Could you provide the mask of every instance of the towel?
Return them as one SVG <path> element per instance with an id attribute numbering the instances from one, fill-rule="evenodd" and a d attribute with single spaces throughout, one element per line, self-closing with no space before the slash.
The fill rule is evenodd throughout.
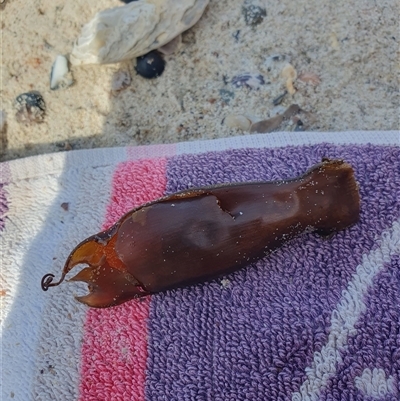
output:
<path id="1" fill-rule="evenodd" d="M 73 151 L 10 161 L 1 164 L 0 200 L 1 270 L 0 275 L 2 374 L 1 387 L 3 400 L 67 400 L 90 401 L 133 400 L 147 401 L 329 400 L 398 400 L 400 391 L 400 152 L 398 132 L 299 133 L 293 132 L 241 136 L 216 140 L 162 145 Z M 40 285 L 43 274 L 52 273 L 58 278 L 68 255 L 79 242 L 111 225 L 130 209 L 165 195 L 189 188 L 215 184 L 293 178 L 319 162 L 324 157 L 342 159 L 352 164 L 360 187 L 361 215 L 360 222 L 326 240 L 310 232 L 301 235 L 259 261 L 221 279 L 153 295 L 105 309 L 90 308 L 76 301 L 75 296 L 88 293 L 85 283 L 66 283 L 43 292 Z"/>

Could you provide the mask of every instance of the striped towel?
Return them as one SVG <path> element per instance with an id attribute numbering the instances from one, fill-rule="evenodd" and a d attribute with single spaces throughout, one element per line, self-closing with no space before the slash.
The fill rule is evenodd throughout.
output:
<path id="1" fill-rule="evenodd" d="M 134 400 L 158 401 L 319 400 L 399 400 L 400 388 L 400 153 L 399 132 L 348 132 L 344 133 L 279 133 L 245 136 L 209 141 L 142 147 L 74 151 L 22 159 L 1 164 L 0 198 L 1 264 L 0 286 L 2 365 L 2 400 L 68 400 L 91 401 Z M 108 227 L 127 211 L 164 195 L 193 187 L 232 182 L 284 179 L 296 176 L 323 158 L 342 158 L 353 165 L 361 194 L 361 219 L 358 224 L 325 240 L 314 234 L 304 234 L 258 262 L 224 278 L 199 285 L 157 294 L 107 309 L 91 309 L 77 302 L 73 296 L 86 293 L 84 283 L 65 283 L 46 292 L 41 291 L 40 282 L 43 275 L 51 271 L 58 277 L 69 253 L 81 240 Z"/>

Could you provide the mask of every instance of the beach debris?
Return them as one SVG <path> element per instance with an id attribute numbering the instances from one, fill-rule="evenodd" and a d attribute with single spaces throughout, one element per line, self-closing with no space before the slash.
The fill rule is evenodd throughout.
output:
<path id="1" fill-rule="evenodd" d="M 285 112 L 269 119 L 260 121 L 253 124 L 250 129 L 250 133 L 268 133 L 273 131 L 279 128 L 282 123 L 301 111 L 301 108 L 297 104 L 293 104 L 287 108 Z"/>
<path id="2" fill-rule="evenodd" d="M 235 96 L 234 92 L 232 92 L 228 90 L 224 89 L 220 89 L 219 92 L 220 96 L 223 101 L 224 102 L 228 104 Z"/>
<path id="3" fill-rule="evenodd" d="M 260 6 L 255 4 L 252 2 L 246 1 L 242 8 L 242 14 L 243 14 L 246 25 L 254 27 L 262 23 L 267 14 L 266 9 Z"/>
<path id="4" fill-rule="evenodd" d="M 146 54 L 165 45 L 182 33 L 193 26 L 200 18 L 210 0 L 143 0 L 129 3 L 121 6 L 100 11 L 91 21 L 82 28 L 81 36 L 77 39 L 70 56 L 71 65 L 94 64 L 109 64 L 132 59 Z"/>
<path id="5" fill-rule="evenodd" d="M 290 63 L 287 63 L 284 67 L 281 72 L 281 76 L 286 80 L 286 87 L 289 94 L 293 95 L 296 91 L 295 87 L 294 86 L 294 81 L 296 80 L 297 76 L 297 72 L 294 68 Z"/>
<path id="6" fill-rule="evenodd" d="M 113 74 L 111 82 L 111 88 L 112 92 L 118 92 L 126 88 L 130 85 L 132 80 L 130 72 L 126 70 L 118 70 Z"/>
<path id="7" fill-rule="evenodd" d="M 301 119 L 297 118 L 296 117 L 296 121 L 294 129 L 295 132 L 301 132 L 305 130 L 304 124 Z"/>
<path id="8" fill-rule="evenodd" d="M 264 63 L 267 67 L 275 63 L 280 62 L 286 61 L 287 56 L 284 54 L 272 54 L 266 58 Z"/>
<path id="9" fill-rule="evenodd" d="M 74 81 L 71 73 L 69 69 L 68 60 L 64 55 L 58 55 L 55 60 L 52 67 L 50 75 L 50 89 L 53 90 L 63 89 L 68 87 L 72 85 Z"/>
<path id="10" fill-rule="evenodd" d="M 223 123 L 226 126 L 230 128 L 243 130 L 244 131 L 249 131 L 250 128 L 252 124 L 252 122 L 247 116 L 243 115 L 234 114 L 230 114 L 224 118 Z"/>
<path id="11" fill-rule="evenodd" d="M 73 149 L 73 148 L 70 142 L 68 141 L 64 141 L 66 142 L 61 142 L 55 143 L 55 146 L 61 151 L 69 151 Z"/>
<path id="12" fill-rule="evenodd" d="M 256 262 L 301 234 L 313 232 L 326 238 L 357 223 L 360 218 L 360 194 L 354 171 L 350 164 L 340 159 L 332 160 L 324 157 L 321 163 L 316 164 L 300 175 L 282 180 L 250 182 L 228 183 L 180 191 L 141 205 L 124 214 L 115 224 L 103 231 L 95 233 L 74 247 L 65 262 L 60 277 L 56 282 L 54 273 L 46 273 L 41 280 L 41 289 L 46 292 L 51 287 L 59 286 L 76 266 L 75 275 L 67 281 L 87 283 L 88 293 L 75 299 L 91 307 L 109 307 L 156 293 L 202 283 L 223 277 Z"/>
<path id="13" fill-rule="evenodd" d="M 264 77 L 260 74 L 245 73 L 233 77 L 231 81 L 231 82 L 234 86 L 238 88 L 242 87 L 246 87 L 250 89 L 259 89 L 261 85 L 265 85 Z"/>
<path id="14" fill-rule="evenodd" d="M 156 50 L 165 55 L 170 55 L 176 53 L 179 49 L 182 43 L 182 35 L 178 35 L 177 37 L 173 39 L 169 42 L 163 46 Z"/>
<path id="15" fill-rule="evenodd" d="M 137 58 L 137 63 L 135 69 L 138 74 L 143 77 L 149 79 L 155 78 L 161 75 L 165 68 L 165 61 L 158 51 L 151 51 L 151 52 L 143 56 Z"/>
<path id="16" fill-rule="evenodd" d="M 320 78 L 317 74 L 310 72 L 303 72 L 298 76 L 298 80 L 304 82 L 313 86 L 318 86 L 321 82 Z"/>
<path id="17" fill-rule="evenodd" d="M 46 106 L 43 98 L 41 94 L 37 91 L 31 91 L 29 92 L 20 94 L 15 100 L 14 105 L 17 111 L 16 114 L 16 118 L 19 123 L 23 123 L 27 124 L 32 123 L 40 123 L 44 121 Z"/>
<path id="18" fill-rule="evenodd" d="M 61 207 L 64 211 L 68 211 L 69 209 L 69 202 L 64 202 L 62 203 L 61 203 L 60 207 L 61 205 Z"/>
<path id="19" fill-rule="evenodd" d="M 281 73 L 282 69 L 284 65 L 290 62 L 290 58 L 288 55 L 282 54 L 272 54 L 266 58 L 264 62 L 264 66 L 267 70 L 269 74 L 268 75 L 270 78 L 277 79 Z"/>
<path id="20" fill-rule="evenodd" d="M 281 104 L 284 98 L 287 94 L 289 92 L 285 91 L 283 92 L 285 93 L 283 93 L 277 97 L 273 99 L 273 102 L 272 100 L 274 106 L 277 106 Z"/>

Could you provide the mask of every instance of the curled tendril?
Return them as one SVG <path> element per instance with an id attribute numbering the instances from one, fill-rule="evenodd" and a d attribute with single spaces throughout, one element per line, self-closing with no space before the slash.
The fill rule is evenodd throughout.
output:
<path id="1" fill-rule="evenodd" d="M 47 274 L 42 278 L 41 283 L 41 287 L 43 291 L 47 291 L 49 287 L 58 285 L 60 283 L 52 283 L 53 280 L 55 276 L 52 274 Z"/>

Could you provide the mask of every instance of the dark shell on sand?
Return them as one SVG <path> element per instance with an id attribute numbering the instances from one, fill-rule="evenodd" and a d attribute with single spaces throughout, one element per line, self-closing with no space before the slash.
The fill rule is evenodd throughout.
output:
<path id="1" fill-rule="evenodd" d="M 265 84 L 264 78 L 262 75 L 258 74 L 244 73 L 246 74 L 241 74 L 233 77 L 231 81 L 232 84 L 237 87 L 246 87 L 250 89 L 258 89 L 260 86 Z"/>
<path id="2" fill-rule="evenodd" d="M 45 114 L 46 106 L 44 100 L 42 96 L 39 92 L 35 91 L 25 93 L 21 94 L 16 98 L 14 105 L 17 111 L 16 118 L 19 123 L 38 123 L 43 122 Z"/>
<path id="3" fill-rule="evenodd" d="M 254 4 L 245 4 L 242 8 L 242 13 L 244 17 L 246 25 L 254 27 L 262 23 L 267 14 L 266 13 L 266 9 Z"/>

